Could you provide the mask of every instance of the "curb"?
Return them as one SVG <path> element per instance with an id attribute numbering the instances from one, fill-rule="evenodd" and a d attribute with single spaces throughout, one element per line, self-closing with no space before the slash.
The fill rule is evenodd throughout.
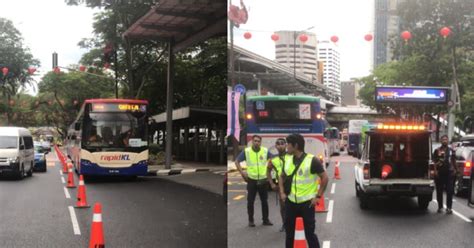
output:
<path id="1" fill-rule="evenodd" d="M 200 168 L 202 169 L 163 169 L 155 171 L 152 171 L 148 172 L 148 176 L 161 176 L 168 175 L 168 176 L 172 175 L 185 174 L 199 172 L 206 172 L 211 170 L 209 169 L 204 169 Z"/>

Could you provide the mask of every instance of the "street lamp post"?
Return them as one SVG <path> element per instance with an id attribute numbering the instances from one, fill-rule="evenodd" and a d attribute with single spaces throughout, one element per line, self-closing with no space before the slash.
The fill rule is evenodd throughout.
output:
<path id="1" fill-rule="evenodd" d="M 308 28 L 303 30 L 297 31 L 293 31 L 293 35 L 294 45 L 293 49 L 294 51 L 293 61 L 294 67 L 294 78 L 296 78 L 296 40 L 298 35 L 309 30 L 313 29 L 315 27 L 313 26 L 312 26 Z"/>

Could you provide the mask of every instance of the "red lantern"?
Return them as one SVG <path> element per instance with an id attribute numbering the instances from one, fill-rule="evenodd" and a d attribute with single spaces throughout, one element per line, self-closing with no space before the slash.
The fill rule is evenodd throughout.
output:
<path id="1" fill-rule="evenodd" d="M 82 65 L 79 67 L 79 69 L 82 73 L 83 72 L 86 70 L 86 66 Z"/>
<path id="2" fill-rule="evenodd" d="M 408 31 L 403 31 L 401 34 L 402 39 L 403 39 L 407 42 L 408 40 L 412 38 L 412 36 L 410 32 Z"/>
<path id="3" fill-rule="evenodd" d="M 448 27 L 444 27 L 442 28 L 441 28 L 439 32 L 441 36 L 443 36 L 445 38 L 450 35 L 451 31 Z"/>
<path id="4" fill-rule="evenodd" d="M 60 68 L 59 67 L 55 67 L 54 69 L 54 73 L 59 74 L 60 72 Z"/>
<path id="5" fill-rule="evenodd" d="M 244 34 L 244 38 L 246 39 L 250 39 L 252 36 L 253 35 L 249 32 L 245 32 Z"/>
<path id="6" fill-rule="evenodd" d="M 277 41 L 279 40 L 279 35 L 277 34 L 272 34 L 271 37 L 272 40 L 276 42 Z"/>
<path id="7" fill-rule="evenodd" d="M 373 38 L 374 37 L 370 34 L 366 34 L 364 37 L 365 40 L 367 41 L 371 41 Z"/>
<path id="8" fill-rule="evenodd" d="M 105 63 L 104 66 L 105 69 L 109 69 L 110 68 L 110 64 L 109 63 Z"/>
<path id="9" fill-rule="evenodd" d="M 9 70 L 7 67 L 4 67 L 2 70 L 3 75 L 6 76 L 8 74 Z"/>
<path id="10" fill-rule="evenodd" d="M 329 39 L 334 43 L 338 42 L 339 39 L 338 36 L 333 36 Z"/>
<path id="11" fill-rule="evenodd" d="M 30 67 L 28 68 L 28 72 L 31 76 L 36 70 L 36 68 L 32 67 Z"/>
<path id="12" fill-rule="evenodd" d="M 302 34 L 299 36 L 299 40 L 304 43 L 305 42 L 308 40 L 308 36 L 306 34 Z"/>

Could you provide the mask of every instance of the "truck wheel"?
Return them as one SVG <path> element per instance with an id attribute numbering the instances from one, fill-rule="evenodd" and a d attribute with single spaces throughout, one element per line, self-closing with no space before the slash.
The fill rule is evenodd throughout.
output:
<path id="1" fill-rule="evenodd" d="M 366 194 L 361 191 L 359 193 L 360 208 L 363 210 L 365 210 L 369 208 L 369 198 Z"/>
<path id="2" fill-rule="evenodd" d="M 462 181 L 463 180 L 458 177 L 455 177 L 454 188 L 454 195 L 457 196 L 461 196 L 463 192 L 462 187 L 463 189 Z"/>
<path id="3" fill-rule="evenodd" d="M 356 197 L 359 198 L 361 193 L 360 191 L 360 187 L 358 183 L 356 182 L 358 181 L 355 181 L 355 185 Z"/>
<path id="4" fill-rule="evenodd" d="M 425 210 L 427 209 L 430 202 L 431 202 L 432 198 L 431 196 L 418 196 L 418 206 L 420 210 Z"/>
<path id="5" fill-rule="evenodd" d="M 30 168 L 27 173 L 27 176 L 30 177 L 33 175 L 33 166 L 34 168 L 33 162 L 30 166 Z"/>

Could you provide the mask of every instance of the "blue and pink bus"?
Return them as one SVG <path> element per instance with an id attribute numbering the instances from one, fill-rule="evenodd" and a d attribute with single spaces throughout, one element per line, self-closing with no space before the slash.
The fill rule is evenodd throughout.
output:
<path id="1" fill-rule="evenodd" d="M 148 122 L 147 106 L 148 102 L 144 100 L 112 99 L 90 99 L 85 101 L 75 121 L 69 128 L 67 138 L 67 154 L 71 159 L 77 172 L 84 175 L 118 175 L 129 176 L 146 175 L 148 171 L 148 136 L 147 132 Z"/>
<path id="2" fill-rule="evenodd" d="M 299 133 L 305 137 L 305 151 L 315 155 L 327 166 L 330 162 L 327 141 L 324 136 L 325 124 L 321 111 L 319 98 L 310 96 L 255 96 L 247 98 L 245 116 L 247 135 L 247 143 L 250 144 L 252 136 L 257 134 L 262 137 L 262 145 L 270 149 L 272 153 L 276 154 L 275 145 L 276 138 L 283 138 L 292 133 Z"/>

